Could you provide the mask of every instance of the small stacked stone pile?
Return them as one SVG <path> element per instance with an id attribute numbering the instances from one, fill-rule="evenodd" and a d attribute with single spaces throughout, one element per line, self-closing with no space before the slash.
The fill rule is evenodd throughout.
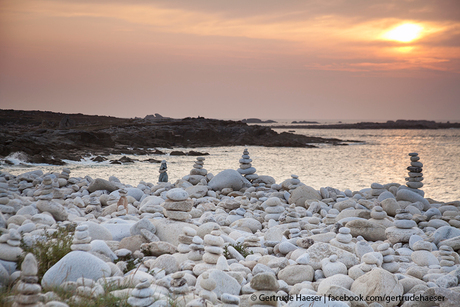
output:
<path id="1" fill-rule="evenodd" d="M 151 288 L 150 287 L 150 283 L 147 278 L 141 278 L 140 283 L 136 285 L 135 289 L 131 292 L 130 296 L 128 299 L 128 304 L 134 307 L 144 307 L 151 306 L 155 302 L 154 293 L 155 291 Z"/>
<path id="2" fill-rule="evenodd" d="M 101 284 L 97 283 L 92 279 L 86 278 L 78 278 L 76 283 L 77 285 L 76 291 L 76 295 L 72 298 L 74 298 L 75 302 L 81 301 L 81 299 L 96 298 L 104 293 L 104 289 L 102 288 Z"/>
<path id="3" fill-rule="evenodd" d="M 355 244 L 354 251 L 360 260 L 364 254 L 374 251 L 372 247 L 369 244 L 362 236 L 358 236 L 357 239 L 357 243 Z"/>
<path id="4" fill-rule="evenodd" d="M 281 216 L 279 220 L 281 224 L 290 224 L 288 228 L 300 228 L 299 222 L 300 218 L 300 214 L 295 210 L 295 204 L 291 204 Z"/>
<path id="5" fill-rule="evenodd" d="M 5 188 L 1 186 L 0 187 L 0 205 L 4 205 L 8 204 L 9 200 L 10 200 L 8 196 L 8 190 Z"/>
<path id="6" fill-rule="evenodd" d="M 188 253 L 187 257 L 189 260 L 196 261 L 201 261 L 203 257 L 205 248 L 203 244 L 203 240 L 200 237 L 195 235 L 192 240 L 192 242 L 189 246 L 191 251 Z"/>
<path id="7" fill-rule="evenodd" d="M 390 227 L 393 226 L 393 223 L 387 219 L 387 214 L 383 209 L 381 206 L 374 206 L 370 214 L 371 215 L 371 219 L 369 221 L 379 224 L 386 227 Z"/>
<path id="8" fill-rule="evenodd" d="M 71 247 L 72 251 L 90 251 L 91 247 L 90 242 L 91 242 L 91 238 L 89 235 L 88 226 L 86 225 L 79 225 L 78 227 L 77 225 Z"/>
<path id="9" fill-rule="evenodd" d="M 334 246 L 342 249 L 352 253 L 354 252 L 355 245 L 352 241 L 352 236 L 350 233 L 350 228 L 346 227 L 341 227 L 338 234 L 337 234 L 335 238 L 330 241 L 330 244 Z"/>
<path id="10" fill-rule="evenodd" d="M 289 229 L 289 238 L 291 239 L 300 238 L 301 236 L 301 232 L 299 228 L 291 228 L 293 229 Z"/>
<path id="11" fill-rule="evenodd" d="M 251 299 L 249 302 L 249 306 L 278 306 L 278 302 L 276 301 L 260 300 L 260 298 L 271 297 L 275 296 L 279 288 L 279 284 L 274 274 L 268 273 L 260 273 L 255 276 L 251 279 L 250 285 L 252 289 L 256 290 L 251 297 Z"/>
<path id="12" fill-rule="evenodd" d="M 62 174 L 59 174 L 58 178 L 62 178 L 66 180 L 69 180 L 70 176 L 70 171 L 71 173 L 70 169 L 66 168 L 63 168 L 62 172 L 60 173 Z"/>
<path id="13" fill-rule="evenodd" d="M 423 240 L 419 240 L 414 243 L 412 249 L 415 251 L 411 254 L 411 258 L 413 262 L 420 266 L 425 266 L 429 267 L 433 265 L 439 265 L 439 262 L 437 258 L 431 253 L 432 247 L 431 243 Z"/>
<path id="14" fill-rule="evenodd" d="M 203 277 L 200 282 L 200 287 L 203 289 L 199 292 L 199 296 L 204 299 L 208 300 L 214 304 L 218 303 L 217 302 L 217 295 L 213 291 L 216 287 L 216 282 L 210 278 L 208 277 L 210 277 L 208 272 L 206 272 L 201 275 Z"/>
<path id="15" fill-rule="evenodd" d="M 382 254 L 383 258 L 382 268 L 392 273 L 394 273 L 398 272 L 399 268 L 400 268 L 399 263 L 395 262 L 394 254 L 396 253 L 394 251 L 387 242 L 379 245 L 377 249 Z"/>
<path id="16" fill-rule="evenodd" d="M 256 235 L 252 235 L 247 237 L 244 239 L 243 245 L 248 248 L 248 250 L 253 252 L 255 253 L 259 252 L 259 250 L 261 246 L 261 244 L 258 237 Z"/>
<path id="17" fill-rule="evenodd" d="M 173 293 L 174 294 L 179 295 L 183 295 L 190 291 L 186 280 L 184 277 L 186 272 L 178 271 L 180 272 L 176 272 L 171 275 L 172 279 L 170 283 L 170 289 Z"/>
<path id="18" fill-rule="evenodd" d="M 439 247 L 440 261 L 441 268 L 444 272 L 448 273 L 455 270 L 456 268 L 455 263 L 455 259 L 453 255 L 453 251 L 452 247 L 445 245 L 443 245 Z"/>
<path id="19" fill-rule="evenodd" d="M 339 261 L 336 260 L 338 259 L 337 255 L 332 255 L 328 258 L 322 259 L 321 261 L 321 265 L 323 273 L 326 278 L 337 274 L 342 274 L 347 275 L 347 269 L 346 265 Z"/>
<path id="20" fill-rule="evenodd" d="M 40 189 L 39 189 L 33 194 L 35 195 L 37 200 L 51 200 L 53 197 L 53 190 L 54 190 L 52 178 L 49 176 L 45 176 L 43 179 Z"/>
<path id="21" fill-rule="evenodd" d="M 292 174 L 291 176 L 290 185 L 288 187 L 290 191 L 291 192 L 296 189 L 296 188 L 300 186 L 300 180 L 298 179 L 298 175 Z"/>
<path id="22" fill-rule="evenodd" d="M 15 229 L 9 229 L 9 233 L 3 234 L 0 238 L 0 260 L 11 261 L 17 261 L 23 250 L 20 247 L 21 234 Z"/>
<path id="23" fill-rule="evenodd" d="M 102 211 L 101 203 L 98 197 L 90 197 L 88 206 L 86 206 L 85 211 L 85 213 L 89 214 L 90 213 L 96 214 L 95 213 L 99 215 Z"/>
<path id="24" fill-rule="evenodd" d="M 238 296 L 227 294 L 229 293 L 223 293 L 221 297 L 221 301 L 224 303 L 220 306 L 223 307 L 235 307 L 239 306 L 240 300 Z"/>
<path id="25" fill-rule="evenodd" d="M 248 180 L 251 181 L 255 180 L 259 177 L 256 173 L 255 175 L 256 169 L 251 165 L 252 159 L 250 159 L 249 153 L 247 149 L 244 149 L 242 157 L 239 161 L 240 165 L 240 167 L 237 171 Z"/>
<path id="26" fill-rule="evenodd" d="M 266 205 L 265 210 L 266 214 L 264 219 L 267 222 L 271 219 L 278 221 L 281 215 L 284 211 L 284 208 L 282 204 L 280 199 L 277 197 L 270 197 L 263 203 Z"/>
<path id="27" fill-rule="evenodd" d="M 386 228 L 385 233 L 388 239 L 392 244 L 401 243 L 405 243 L 409 242 L 410 237 L 415 234 L 423 235 L 423 231 L 417 228 L 417 223 L 412 220 L 412 214 L 408 210 L 404 209 L 398 209 L 395 217 L 394 226 Z"/>
<path id="28" fill-rule="evenodd" d="M 412 190 L 416 192 L 418 192 L 421 187 L 423 187 L 423 182 L 422 184 L 423 178 L 422 169 L 423 165 L 420 161 L 419 163 L 420 157 L 419 159 L 418 153 L 409 153 L 411 164 L 409 167 L 407 167 L 409 177 L 406 177 L 406 186 Z"/>
<path id="29" fill-rule="evenodd" d="M 207 174 L 207 170 L 203 168 L 204 166 L 204 162 L 205 158 L 203 157 L 197 157 L 194 166 L 193 164 L 193 168 L 190 172 L 190 175 L 195 175 L 206 176 Z"/>
<path id="30" fill-rule="evenodd" d="M 118 192 L 120 196 L 118 201 L 117 204 L 117 209 L 120 214 L 118 215 L 126 215 L 128 212 L 128 208 L 127 191 L 124 189 L 120 189 Z M 120 206 L 123 206 L 124 211 L 121 211 Z"/>
<path id="31" fill-rule="evenodd" d="M 28 253 L 25 258 L 21 266 L 21 270 L 20 281 L 17 286 L 17 290 L 19 294 L 15 296 L 15 300 L 12 306 L 15 307 L 36 307 L 45 306 L 39 302 L 40 297 L 39 294 L 41 291 L 41 287 L 38 283 L 38 279 L 37 275 L 38 269 L 37 262 L 35 257 L 32 253 Z"/>
<path id="32" fill-rule="evenodd" d="M 190 245 L 193 244 L 193 237 L 196 236 L 197 232 L 192 228 L 188 227 L 184 227 L 183 230 L 184 234 L 180 235 L 179 235 L 178 239 L 180 243 L 179 244 L 177 248 L 179 253 L 185 254 L 190 252 L 191 250 Z"/>
<path id="33" fill-rule="evenodd" d="M 189 198 L 189 194 L 184 190 L 180 188 L 175 188 L 168 191 L 166 195 L 167 199 L 163 204 L 164 210 L 164 215 L 169 218 L 173 220 L 184 221 L 189 219 L 192 217 L 189 213 L 193 207 L 193 201 Z"/>
<path id="34" fill-rule="evenodd" d="M 371 192 L 372 196 L 378 196 L 382 193 L 386 191 L 385 187 L 381 184 L 377 183 L 372 183 L 371 186 Z"/>
<path id="35" fill-rule="evenodd" d="M 204 236 L 205 252 L 202 259 L 208 264 L 216 264 L 219 258 L 223 253 L 223 249 L 224 241 L 219 230 L 212 230 L 211 233 Z"/>

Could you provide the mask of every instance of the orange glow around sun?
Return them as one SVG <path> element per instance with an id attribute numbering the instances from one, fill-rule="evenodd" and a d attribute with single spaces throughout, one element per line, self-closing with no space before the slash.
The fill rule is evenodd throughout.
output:
<path id="1" fill-rule="evenodd" d="M 406 43 L 413 41 L 419 38 L 423 29 L 424 28 L 419 25 L 410 23 L 406 23 L 396 27 L 389 31 L 385 33 L 384 32 L 383 38 L 388 40 L 392 40 L 401 42 Z"/>

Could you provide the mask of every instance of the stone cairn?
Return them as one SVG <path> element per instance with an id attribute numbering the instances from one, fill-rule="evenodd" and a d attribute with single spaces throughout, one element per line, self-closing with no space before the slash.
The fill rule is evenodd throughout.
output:
<path id="1" fill-rule="evenodd" d="M 395 262 L 394 254 L 395 254 L 394 250 L 392 249 L 388 243 L 383 243 L 378 246 L 378 251 L 382 254 L 383 258 L 382 268 L 390 272 L 390 273 L 394 273 L 398 272 L 399 268 L 400 268 L 399 263 Z"/>
<path id="2" fill-rule="evenodd" d="M 180 272 L 176 272 L 171 275 L 172 279 L 170 283 L 170 290 L 176 295 L 183 295 L 190 291 L 186 280 L 184 277 L 186 272 L 178 271 Z"/>
<path id="3" fill-rule="evenodd" d="M 334 254 L 327 258 L 321 260 L 321 265 L 323 273 L 326 278 L 337 274 L 342 274 L 347 275 L 347 269 L 346 265 L 339 261 L 337 261 L 338 257 Z"/>
<path id="4" fill-rule="evenodd" d="M 240 167 L 237 171 L 248 180 L 252 182 L 252 181 L 257 179 L 259 175 L 255 174 L 256 170 L 251 164 L 252 160 L 253 159 L 250 159 L 249 153 L 247 149 L 244 149 L 242 157 L 239 161 L 240 165 Z"/>
<path id="5" fill-rule="evenodd" d="M 179 253 L 184 254 L 188 254 L 191 250 L 190 245 L 193 244 L 193 237 L 196 236 L 197 232 L 192 228 L 188 227 L 184 227 L 183 230 L 184 233 L 178 237 L 178 241 L 180 242 L 177 248 Z"/>
<path id="6" fill-rule="evenodd" d="M 20 246 L 21 234 L 15 229 L 9 229 L 8 234 L 3 234 L 0 238 L 0 260 L 11 261 L 17 261 L 22 253 L 23 251 Z"/>
<path id="7" fill-rule="evenodd" d="M 43 179 L 41 186 L 34 194 L 36 196 L 37 200 L 51 200 L 53 197 L 53 192 L 54 190 L 52 178 L 49 176 L 45 176 Z"/>
<path id="8" fill-rule="evenodd" d="M 195 235 L 192 240 L 192 242 L 189 246 L 191 251 L 188 253 L 187 257 L 189 260 L 196 261 L 201 261 L 203 257 L 205 248 L 203 244 L 203 239 L 202 239 L 198 236 Z"/>
<path id="9" fill-rule="evenodd" d="M 189 213 L 193 207 L 193 201 L 189 198 L 189 194 L 184 190 L 180 188 L 175 188 L 168 191 L 166 195 L 167 199 L 163 204 L 164 210 L 164 215 L 169 218 L 173 220 L 184 221 L 189 219 L 192 217 Z"/>
<path id="10" fill-rule="evenodd" d="M 257 253 L 258 249 L 261 247 L 261 243 L 259 242 L 259 238 L 255 235 L 250 235 L 244 239 L 243 246 L 244 246 L 250 251 Z"/>
<path id="11" fill-rule="evenodd" d="M 70 171 L 71 173 L 70 169 L 67 168 L 63 168 L 62 172 L 61 173 L 61 174 L 57 177 L 62 178 L 66 180 L 69 180 L 70 176 Z"/>
<path id="12" fill-rule="evenodd" d="M 290 193 L 298 187 L 299 187 L 301 182 L 300 181 L 298 178 L 298 175 L 292 174 L 291 176 L 290 185 L 288 186 L 289 190 Z"/>
<path id="13" fill-rule="evenodd" d="M 370 245 L 362 236 L 358 236 L 357 238 L 357 242 L 354 247 L 354 251 L 360 260 L 364 254 L 375 251 L 374 250 Z"/>
<path id="14" fill-rule="evenodd" d="M 223 253 L 224 240 L 221 236 L 221 232 L 218 230 L 212 230 L 211 233 L 204 236 L 205 252 L 202 258 L 204 262 L 208 264 L 215 265 L 217 262 L 219 258 Z"/>
<path id="15" fill-rule="evenodd" d="M 418 153 L 409 153 L 411 164 L 409 167 L 407 167 L 409 177 L 406 177 L 406 186 L 412 190 L 419 191 L 417 190 L 424 186 L 423 185 L 422 180 L 423 182 L 423 178 L 422 169 L 423 165 L 420 161 L 419 163 L 420 157 L 419 159 Z"/>
<path id="16" fill-rule="evenodd" d="M 210 278 L 208 277 L 210 277 L 208 272 L 206 272 L 201 275 L 203 277 L 200 282 L 200 287 L 203 289 L 199 292 L 199 296 L 204 299 L 208 300 L 215 304 L 217 303 L 217 295 L 213 291 L 216 287 L 216 282 Z"/>
<path id="17" fill-rule="evenodd" d="M 38 277 L 36 276 L 38 272 L 38 267 L 37 262 L 35 257 L 32 253 L 28 253 L 25 258 L 21 266 L 21 270 L 20 281 L 17 286 L 17 290 L 19 294 L 15 296 L 15 300 L 12 306 L 15 307 L 36 307 L 45 306 L 39 302 L 40 297 L 39 294 L 41 291 L 41 287 L 38 283 Z"/>
<path id="18" fill-rule="evenodd" d="M 143 307 L 150 306 L 155 302 L 154 293 L 155 291 L 151 288 L 150 287 L 150 283 L 147 278 L 141 278 L 140 283 L 136 285 L 135 289 L 131 292 L 130 296 L 128 299 L 128 304 L 134 307 Z"/>
<path id="19" fill-rule="evenodd" d="M 404 209 L 398 209 L 395 217 L 394 226 L 386 228 L 385 232 L 388 239 L 392 244 L 401 243 L 408 243 L 411 235 L 418 234 L 422 231 L 416 227 L 417 223 L 412 220 L 412 214 L 408 210 Z"/>
<path id="20" fill-rule="evenodd" d="M 128 212 L 128 208 L 127 192 L 125 189 L 121 189 L 117 192 L 119 192 L 120 197 L 117 203 L 117 209 L 119 214 L 117 215 L 126 215 Z M 121 208 L 122 206 L 123 208 Z M 123 211 L 124 208 L 124 212 Z"/>
<path id="21" fill-rule="evenodd" d="M 86 252 L 91 250 L 91 244 L 90 246 L 91 238 L 89 235 L 88 226 L 86 225 L 80 225 L 76 227 L 73 241 L 71 247 L 72 251 L 86 251 Z"/>
<path id="22" fill-rule="evenodd" d="M 353 243 L 352 242 L 352 236 L 350 233 L 350 228 L 346 227 L 341 227 L 338 234 L 337 234 L 335 238 L 330 241 L 330 244 L 336 247 L 340 248 L 349 252 L 354 253 L 355 244 Z"/>
<path id="23" fill-rule="evenodd" d="M 287 207 L 285 212 L 281 215 L 280 219 L 279 219 L 281 224 L 289 224 L 288 227 L 291 228 L 300 228 L 299 219 L 300 221 L 300 215 L 295 209 L 295 204 L 292 204 L 288 207 Z"/>
<path id="24" fill-rule="evenodd" d="M 267 223 L 270 219 L 272 219 L 278 222 L 281 215 L 284 211 L 284 208 L 282 204 L 280 199 L 277 197 L 271 197 L 266 200 L 264 204 L 266 205 L 265 210 L 266 215 L 265 215 L 264 219 Z"/>
<path id="25" fill-rule="evenodd" d="M 168 182 L 167 165 L 166 161 L 164 160 L 162 160 L 159 171 L 160 175 L 159 176 L 159 182 Z"/>
<path id="26" fill-rule="evenodd" d="M 453 255 L 453 251 L 452 247 L 445 245 L 441 245 L 439 249 L 440 258 L 440 262 L 441 268 L 444 272 L 448 273 L 455 270 L 456 268 L 455 263 L 455 259 Z"/>
<path id="27" fill-rule="evenodd" d="M 207 171 L 208 170 L 204 169 L 204 162 L 205 158 L 203 157 L 197 157 L 194 166 L 193 164 L 193 168 L 190 172 L 190 175 L 194 175 L 205 176 L 207 175 Z"/>

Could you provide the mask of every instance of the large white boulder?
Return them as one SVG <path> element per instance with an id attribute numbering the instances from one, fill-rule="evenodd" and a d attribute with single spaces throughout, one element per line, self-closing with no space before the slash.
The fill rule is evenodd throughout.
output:
<path id="1" fill-rule="evenodd" d="M 249 181 L 243 177 L 236 170 L 228 169 L 219 173 L 212 178 L 208 184 L 209 187 L 215 191 L 224 189 L 225 188 L 231 188 L 234 190 L 239 190 L 244 187 L 248 187 L 251 185 Z"/>

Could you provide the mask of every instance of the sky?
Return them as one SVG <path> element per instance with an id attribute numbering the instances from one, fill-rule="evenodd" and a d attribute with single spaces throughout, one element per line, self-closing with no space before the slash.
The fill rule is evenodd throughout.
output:
<path id="1" fill-rule="evenodd" d="M 327 119 L 364 120 L 424 119 L 431 120 L 460 120 L 460 1 L 456 0 L 221 0 L 90 0 L 0 0 L 0 109 L 35 110 L 130 117 L 141 117 L 156 113 L 175 118 L 203 116 L 208 118 L 235 119 L 245 118 L 315 120 Z"/>

